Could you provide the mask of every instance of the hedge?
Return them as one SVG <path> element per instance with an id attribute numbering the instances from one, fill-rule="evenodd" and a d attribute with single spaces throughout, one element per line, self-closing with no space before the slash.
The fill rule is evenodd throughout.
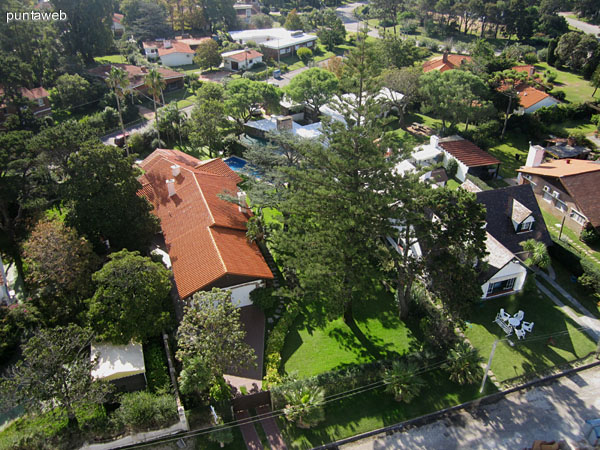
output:
<path id="1" fill-rule="evenodd" d="M 177 405 L 174 397 L 170 394 L 158 395 L 145 391 L 122 394 L 120 407 L 114 412 L 112 417 L 114 424 L 118 427 L 124 427 L 132 431 L 144 431 L 166 427 L 175 423 L 178 419 Z"/>
<path id="2" fill-rule="evenodd" d="M 299 313 L 299 307 L 294 303 L 290 303 L 285 311 L 271 332 L 267 340 L 265 359 L 266 373 L 264 383 L 269 385 L 281 382 L 282 378 L 279 372 L 281 364 L 281 353 L 289 330 Z"/>
<path id="3" fill-rule="evenodd" d="M 144 346 L 144 356 L 146 372 L 146 376 L 148 384 L 148 389 L 153 392 L 162 391 L 170 387 L 170 379 L 165 352 L 163 347 L 160 343 L 153 341 Z"/>
<path id="4" fill-rule="evenodd" d="M 576 276 L 583 274 L 583 269 L 581 263 L 581 257 L 566 246 L 566 244 L 553 238 L 553 245 L 548 248 L 549 254 L 554 258 L 562 263 L 566 267 Z"/>

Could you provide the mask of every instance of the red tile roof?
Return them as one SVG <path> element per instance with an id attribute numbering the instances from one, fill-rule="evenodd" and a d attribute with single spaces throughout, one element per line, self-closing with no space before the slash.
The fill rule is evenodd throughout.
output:
<path id="1" fill-rule="evenodd" d="M 242 50 L 238 53 L 233 54 L 225 56 L 225 58 L 234 60 L 235 61 L 239 62 L 243 62 L 247 59 L 249 60 L 255 58 L 264 56 L 263 55 L 263 54 L 255 50 L 251 49 L 246 51 Z"/>
<path id="2" fill-rule="evenodd" d="M 500 164 L 500 161 L 493 156 L 481 149 L 473 143 L 459 136 L 452 136 L 452 137 L 440 139 L 439 144 L 442 148 L 468 167 L 475 167 Z"/>
<path id="3" fill-rule="evenodd" d="M 174 53 L 188 53 L 193 54 L 195 53 L 188 44 L 179 40 L 167 40 L 171 43 L 169 48 L 165 48 L 165 41 L 153 41 L 143 42 L 143 48 L 150 48 L 154 47 L 157 48 L 159 56 L 162 56 Z"/>
<path id="4" fill-rule="evenodd" d="M 512 67 L 512 70 L 514 70 L 517 72 L 522 72 L 527 73 L 530 77 L 534 75 L 535 71 L 535 67 L 532 65 L 520 65 Z"/>
<path id="5" fill-rule="evenodd" d="M 113 15 L 113 22 L 120 24 L 121 24 L 124 16 L 123 14 L 115 13 Z"/>
<path id="6" fill-rule="evenodd" d="M 519 96 L 520 103 L 523 108 L 527 109 L 545 99 L 551 96 L 545 92 L 535 88 L 527 84 L 522 84 L 517 86 L 516 90 Z"/>
<path id="7" fill-rule="evenodd" d="M 130 82 L 130 88 L 135 88 L 145 85 L 144 78 L 147 72 L 147 68 L 128 64 L 116 63 L 111 64 L 106 64 L 87 70 L 91 74 L 106 79 L 108 74 L 113 66 L 126 71 Z M 185 74 L 162 67 L 158 67 L 156 70 L 160 73 L 165 80 L 176 79 L 183 79 Z"/>
<path id="8" fill-rule="evenodd" d="M 469 62 L 473 59 L 469 56 L 453 54 L 446 54 L 446 61 L 444 61 L 444 56 L 437 57 L 432 59 L 428 61 L 423 64 L 423 72 L 427 72 L 433 70 L 438 70 L 441 72 L 454 69 L 461 66 L 464 61 Z"/>
<path id="9" fill-rule="evenodd" d="M 235 275 L 252 279 L 269 279 L 274 278 L 256 244 L 249 244 L 246 238 L 246 224 L 248 217 L 240 211 L 238 206 L 219 198 L 217 194 L 237 195 L 237 184 L 242 180 L 220 159 L 201 161 L 177 150 L 157 149 L 140 164 L 145 174 L 139 179 L 143 186 L 140 191 L 154 206 L 154 212 L 160 219 L 163 233 L 172 264 L 175 281 L 180 297 L 185 298 L 202 289 L 210 287 L 227 275 Z M 173 178 L 171 168 L 174 163 L 181 166 L 180 173 L 175 179 L 176 195 L 169 197 L 165 180 Z"/>

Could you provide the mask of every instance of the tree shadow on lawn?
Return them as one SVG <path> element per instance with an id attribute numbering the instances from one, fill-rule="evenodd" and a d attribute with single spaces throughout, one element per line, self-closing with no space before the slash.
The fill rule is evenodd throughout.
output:
<path id="1" fill-rule="evenodd" d="M 569 318 L 548 299 L 543 298 L 539 293 L 526 296 L 522 294 L 488 301 L 481 306 L 474 306 L 471 322 L 483 326 L 488 333 L 500 339 L 505 339 L 505 334 L 494 320 L 501 307 L 511 315 L 522 309 L 525 313 L 524 320 L 528 322 L 534 322 L 534 328 L 532 332 L 527 334 L 525 339 L 520 340 L 513 334 L 508 339 L 513 342 L 514 346 L 510 346 L 505 340 L 501 344 L 507 347 L 502 352 L 508 351 L 518 353 L 523 360 L 515 360 L 516 365 L 507 360 L 505 364 L 511 364 L 515 372 L 515 377 L 528 373 L 535 372 L 585 356 L 587 353 L 580 348 L 586 343 L 578 342 L 577 347 L 573 340 L 575 336 L 571 334 L 574 328 L 579 328 L 578 324 Z M 590 351 L 593 350 L 593 342 L 589 337 Z M 488 349 L 481 349 L 485 355 Z M 583 335 L 584 341 L 588 335 Z"/>

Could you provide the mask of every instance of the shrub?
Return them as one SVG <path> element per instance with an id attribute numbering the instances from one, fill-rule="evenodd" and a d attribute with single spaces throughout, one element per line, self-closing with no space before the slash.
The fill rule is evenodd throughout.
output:
<path id="1" fill-rule="evenodd" d="M 536 53 L 534 52 L 529 52 L 531 53 L 526 53 L 523 57 L 524 62 L 527 64 L 534 64 L 538 62 L 538 57 Z"/>
<path id="2" fill-rule="evenodd" d="M 447 168 L 446 166 L 446 171 L 449 178 L 454 178 L 456 175 L 458 168 L 458 163 L 455 159 L 451 159 L 448 163 Z"/>
<path id="3" fill-rule="evenodd" d="M 418 367 L 414 362 L 409 362 L 405 360 L 393 362 L 392 367 L 383 371 L 383 376 L 385 384 L 385 391 L 393 395 L 395 400 L 398 402 L 410 403 L 419 393 L 424 386 L 424 382 L 422 378 L 416 374 Z"/>
<path id="4" fill-rule="evenodd" d="M 581 257 L 577 254 L 572 251 L 564 242 L 553 239 L 554 245 L 549 247 L 549 253 L 553 258 L 562 262 L 564 266 L 568 268 L 575 276 L 579 276 L 583 274 L 583 270 L 581 262 Z"/>
<path id="5" fill-rule="evenodd" d="M 547 61 L 548 53 L 548 48 L 542 48 L 542 49 L 538 51 L 537 56 L 540 62 L 541 61 Z"/>
<path id="6" fill-rule="evenodd" d="M 578 278 L 578 282 L 584 287 L 591 293 L 600 294 L 600 269 L 595 265 L 593 261 L 587 258 L 583 258 L 581 261 L 581 265 L 584 273 Z"/>
<path id="7" fill-rule="evenodd" d="M 170 379 L 165 352 L 163 346 L 159 343 L 154 341 L 144 346 L 144 356 L 146 371 L 146 376 L 148 384 L 148 389 L 153 392 L 164 392 L 170 388 Z"/>
<path id="8" fill-rule="evenodd" d="M 563 101 L 566 99 L 566 95 L 565 91 L 561 90 L 555 90 L 548 93 L 558 100 Z"/>
<path id="9" fill-rule="evenodd" d="M 142 431 L 169 426 L 178 420 L 178 415 L 176 402 L 173 396 L 169 394 L 158 395 L 145 391 L 123 394 L 121 399 L 119 408 L 113 413 L 112 418 L 115 425 L 129 429 L 133 431 Z"/>
<path id="10" fill-rule="evenodd" d="M 317 386 L 304 386 L 299 389 L 290 391 L 285 394 L 286 401 L 288 402 L 284 411 L 286 418 L 290 421 L 296 423 L 297 427 L 306 429 L 316 425 L 325 419 L 323 403 L 325 399 L 325 394 L 323 389 Z"/>
<path id="11" fill-rule="evenodd" d="M 443 367 L 449 374 L 451 380 L 461 385 L 472 384 L 480 379 L 482 373 L 480 365 L 484 360 L 479 354 L 476 349 L 472 348 L 466 341 L 462 341 L 456 343 L 447 356 L 447 360 Z"/>
<path id="12" fill-rule="evenodd" d="M 552 83 L 556 80 L 557 76 L 557 72 L 551 69 L 549 69 L 544 72 L 544 76 L 545 76 L 547 82 Z"/>
<path id="13" fill-rule="evenodd" d="M 600 234 L 592 225 L 588 223 L 588 225 L 581 231 L 580 238 L 582 241 L 589 245 L 592 245 L 600 243 Z"/>
<path id="14" fill-rule="evenodd" d="M 301 47 L 296 52 L 299 59 L 306 64 L 307 64 L 310 59 L 312 59 L 313 53 L 311 49 L 305 47 Z"/>
<path id="15" fill-rule="evenodd" d="M 274 288 L 261 287 L 253 290 L 250 294 L 250 298 L 253 304 L 259 308 L 264 311 L 274 307 L 278 299 L 278 297 L 274 295 Z"/>
<path id="16" fill-rule="evenodd" d="M 299 307 L 295 304 L 291 302 L 269 335 L 267 341 L 265 358 L 266 362 L 265 384 L 277 383 L 281 381 L 281 377 L 279 373 L 281 362 L 281 354 L 285 341 L 289 329 L 294 322 L 299 313 Z"/>

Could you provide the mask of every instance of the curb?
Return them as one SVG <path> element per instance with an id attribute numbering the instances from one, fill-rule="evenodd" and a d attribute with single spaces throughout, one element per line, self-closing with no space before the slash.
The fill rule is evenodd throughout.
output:
<path id="1" fill-rule="evenodd" d="M 534 386 L 551 382 L 562 377 L 598 366 L 600 366 L 600 361 L 596 361 L 591 363 L 542 378 L 528 382 L 524 384 L 480 398 L 412 419 L 392 425 L 364 433 L 312 448 L 311 450 L 337 449 L 339 446 L 381 434 L 391 435 L 402 430 L 412 426 L 422 426 L 432 422 L 450 413 L 471 408 L 475 409 L 484 404 L 492 404 L 502 399 L 508 394 Z"/>

